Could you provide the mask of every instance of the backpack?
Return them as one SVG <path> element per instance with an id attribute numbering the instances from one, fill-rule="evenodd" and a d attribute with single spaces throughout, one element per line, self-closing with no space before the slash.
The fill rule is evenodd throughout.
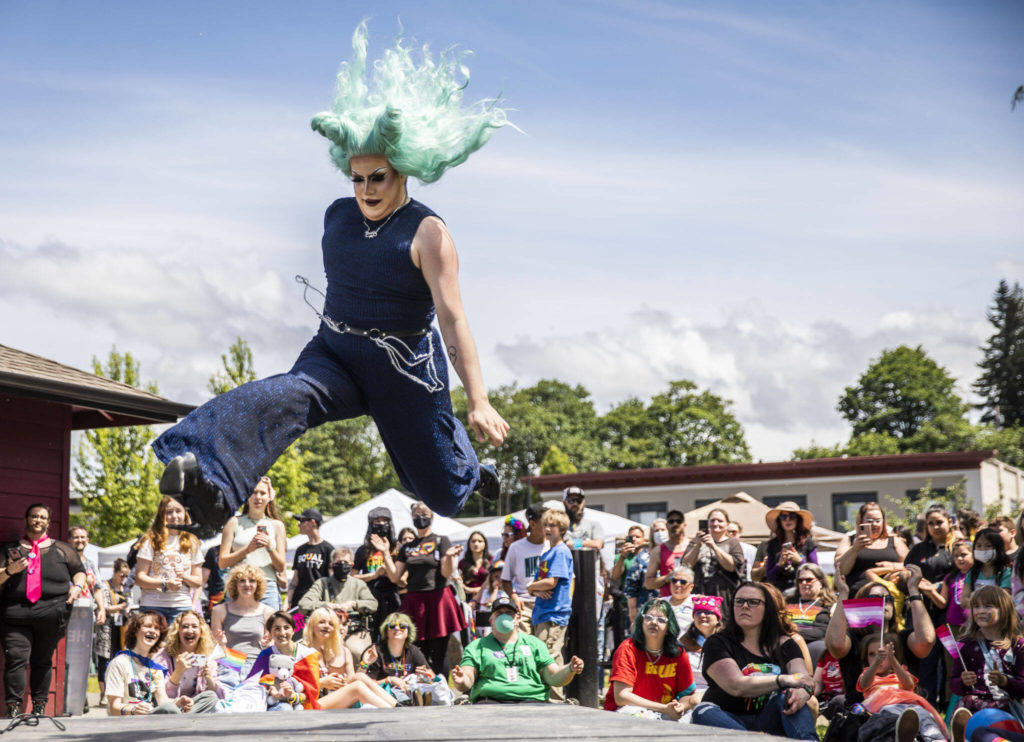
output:
<path id="1" fill-rule="evenodd" d="M 857 742 L 861 727 L 872 716 L 857 704 L 857 711 L 848 707 L 839 708 L 833 715 L 822 742 Z"/>

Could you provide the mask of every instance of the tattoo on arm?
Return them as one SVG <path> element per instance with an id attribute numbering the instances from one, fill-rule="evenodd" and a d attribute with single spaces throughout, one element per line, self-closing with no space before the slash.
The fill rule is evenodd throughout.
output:
<path id="1" fill-rule="evenodd" d="M 450 360 L 454 365 L 457 361 L 457 350 L 455 345 L 450 345 L 448 348 L 448 355 Z"/>

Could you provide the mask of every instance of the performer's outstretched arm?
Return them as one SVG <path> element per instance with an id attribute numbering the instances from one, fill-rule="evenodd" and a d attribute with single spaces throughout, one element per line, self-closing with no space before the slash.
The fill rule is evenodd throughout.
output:
<path id="1" fill-rule="evenodd" d="M 427 217 L 421 224 L 414 239 L 411 252 L 414 264 L 421 270 L 430 288 L 447 353 L 466 390 L 469 408 L 468 415 L 469 423 L 480 442 L 489 439 L 492 445 L 501 445 L 510 427 L 490 404 L 483 382 L 476 348 L 463 308 L 458 281 L 458 257 L 453 240 L 442 222 L 434 217 Z"/>

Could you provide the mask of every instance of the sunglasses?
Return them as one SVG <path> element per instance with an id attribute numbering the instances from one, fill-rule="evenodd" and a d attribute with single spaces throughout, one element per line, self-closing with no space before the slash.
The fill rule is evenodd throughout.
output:
<path id="1" fill-rule="evenodd" d="M 747 606 L 753 608 L 759 607 L 765 603 L 764 599 L 760 598 L 740 598 L 738 597 L 734 599 L 734 606 L 741 607 Z"/>
<path id="2" fill-rule="evenodd" d="M 685 585 L 689 584 L 689 580 L 685 578 L 673 578 L 669 581 L 673 584 Z"/>
<path id="3" fill-rule="evenodd" d="M 651 623 L 660 626 L 667 626 L 668 620 L 666 617 L 658 615 L 643 615 L 643 621 L 647 623 Z"/>
<path id="4" fill-rule="evenodd" d="M 798 583 L 813 583 L 819 580 L 815 577 L 806 577 L 804 578 L 799 578 L 795 581 Z"/>
<path id="5" fill-rule="evenodd" d="M 666 521 L 668 525 L 678 525 L 683 523 L 684 521 L 680 519 L 670 519 Z"/>
<path id="6" fill-rule="evenodd" d="M 582 503 L 585 498 L 581 496 L 570 496 L 566 498 L 567 502 L 575 504 Z"/>
<path id="7" fill-rule="evenodd" d="M 408 627 L 406 625 L 395 623 L 391 623 L 384 626 L 388 630 L 396 630 L 394 631 L 403 630 L 408 630 Z"/>
<path id="8" fill-rule="evenodd" d="M 778 517 L 784 519 L 797 519 L 798 515 L 794 513 L 780 513 Z"/>

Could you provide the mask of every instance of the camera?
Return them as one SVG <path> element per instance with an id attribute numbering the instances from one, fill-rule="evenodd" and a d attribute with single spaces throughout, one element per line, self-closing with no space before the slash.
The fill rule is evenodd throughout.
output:
<path id="1" fill-rule="evenodd" d="M 131 680 L 128 685 L 128 696 L 135 699 L 144 701 L 148 699 L 150 694 L 149 688 L 146 684 L 139 680 Z"/>
<path id="2" fill-rule="evenodd" d="M 194 654 L 192 660 L 192 667 L 200 667 L 205 666 L 207 660 L 207 656 L 203 654 Z"/>

